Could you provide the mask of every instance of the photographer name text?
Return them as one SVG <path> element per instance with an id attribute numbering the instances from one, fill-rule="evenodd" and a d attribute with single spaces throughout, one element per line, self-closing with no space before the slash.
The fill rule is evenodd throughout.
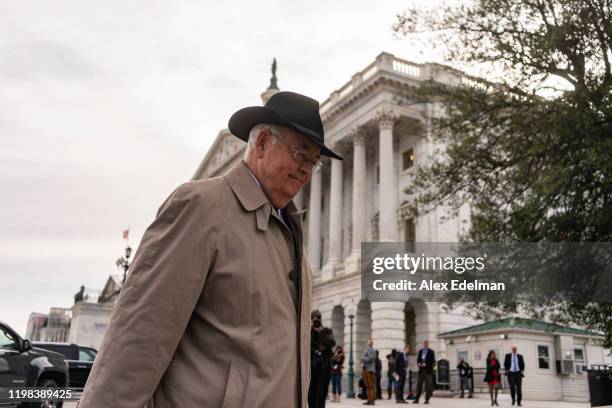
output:
<path id="1" fill-rule="evenodd" d="M 505 284 L 501 282 L 493 282 L 474 280 L 475 281 L 461 280 L 452 280 L 448 282 L 442 282 L 431 280 L 423 280 L 419 283 L 415 281 L 406 280 L 392 281 L 385 281 L 381 279 L 373 280 L 373 289 L 376 291 L 505 291 Z"/>

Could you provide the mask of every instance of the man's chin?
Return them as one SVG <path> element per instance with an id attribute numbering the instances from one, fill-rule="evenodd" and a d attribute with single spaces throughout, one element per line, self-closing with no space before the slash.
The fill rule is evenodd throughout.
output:
<path id="1" fill-rule="evenodd" d="M 299 192 L 302 187 L 302 184 L 292 183 L 291 183 L 286 190 L 286 194 L 292 198 L 290 199 L 294 199 L 295 197 Z"/>

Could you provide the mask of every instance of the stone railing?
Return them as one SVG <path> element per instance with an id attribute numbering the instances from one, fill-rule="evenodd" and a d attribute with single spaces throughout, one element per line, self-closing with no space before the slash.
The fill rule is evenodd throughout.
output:
<path id="1" fill-rule="evenodd" d="M 463 86 L 475 88 L 486 92 L 490 92 L 494 89 L 494 85 L 482 79 L 467 75 L 460 71 L 444 65 L 432 63 L 420 64 L 398 58 L 391 54 L 384 52 L 377 56 L 376 60 L 360 71 L 355 74 L 350 81 L 337 90 L 331 93 L 330 97 L 321 104 L 320 111 L 322 115 L 329 111 L 334 105 L 351 94 L 362 84 L 370 80 L 378 74 L 385 73 L 390 74 L 412 80 L 417 80 L 422 81 L 430 79 L 453 86 Z"/>
<path id="2" fill-rule="evenodd" d="M 354 89 L 371 78 L 376 74 L 383 71 L 414 79 L 422 77 L 422 65 L 398 58 L 388 53 L 383 52 L 377 57 L 375 61 L 370 64 L 364 69 L 355 74 L 350 81 L 340 88 L 332 93 L 329 98 L 322 103 L 320 109 L 321 113 L 325 113 L 334 104 L 352 93 Z"/>
<path id="3" fill-rule="evenodd" d="M 491 92 L 491 85 L 482 80 L 475 78 L 467 76 L 463 76 L 461 80 L 461 84 L 464 86 L 474 88 L 484 92 Z"/>
<path id="4" fill-rule="evenodd" d="M 99 290 L 89 288 L 85 288 L 84 292 L 83 293 L 79 293 L 75 295 L 75 303 L 98 303 L 101 293 L 101 291 Z"/>

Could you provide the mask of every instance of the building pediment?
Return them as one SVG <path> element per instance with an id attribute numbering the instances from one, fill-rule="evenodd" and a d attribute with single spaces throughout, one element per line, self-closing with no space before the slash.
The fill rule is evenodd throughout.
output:
<path id="1" fill-rule="evenodd" d="M 193 177 L 193 180 L 213 177 L 224 173 L 226 169 L 240 157 L 244 151 L 245 143 L 230 133 L 228 129 L 222 129 L 219 133 L 200 165 Z"/>
<path id="2" fill-rule="evenodd" d="M 100 303 L 114 302 L 120 291 L 121 287 L 122 275 L 121 277 L 117 276 L 109 275 L 106 283 L 97 301 Z"/>

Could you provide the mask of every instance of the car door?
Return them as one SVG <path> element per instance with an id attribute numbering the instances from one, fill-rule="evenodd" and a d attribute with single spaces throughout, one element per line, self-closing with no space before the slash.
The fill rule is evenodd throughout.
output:
<path id="1" fill-rule="evenodd" d="M 70 377 L 71 383 L 74 387 L 79 388 L 83 388 L 86 383 L 96 356 L 96 350 L 92 348 L 78 346 L 78 361 L 75 365 L 74 369 L 70 373 Z"/>
<path id="2" fill-rule="evenodd" d="M 26 386 L 26 371 L 24 368 L 27 364 L 27 357 L 22 356 L 18 339 L 13 333 L 0 325 L 0 386 L 7 387 Z"/>

